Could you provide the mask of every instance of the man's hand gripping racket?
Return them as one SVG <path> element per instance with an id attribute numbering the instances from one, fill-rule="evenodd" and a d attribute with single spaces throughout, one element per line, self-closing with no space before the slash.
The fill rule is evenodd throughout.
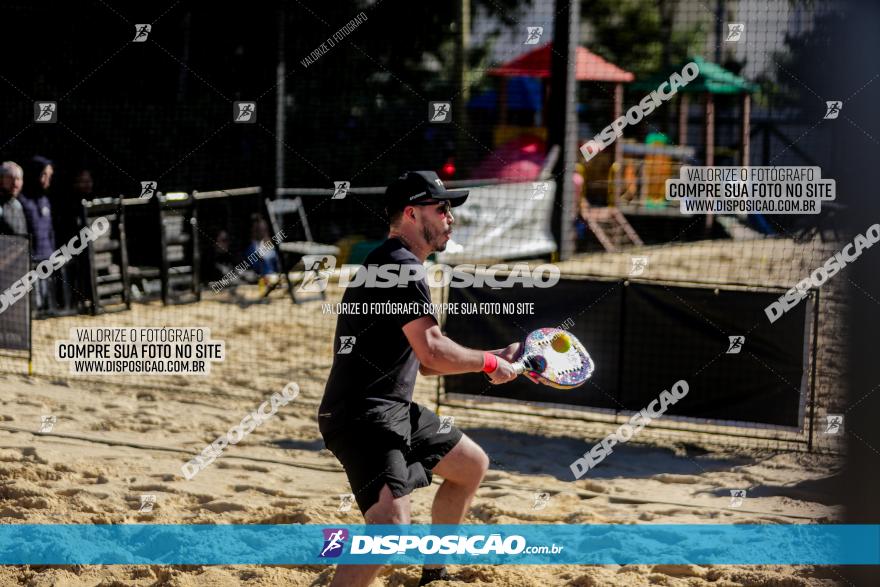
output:
<path id="1" fill-rule="evenodd" d="M 522 345 L 511 345 L 504 352 L 512 351 L 512 347 L 521 346 L 518 358 L 510 363 L 515 372 L 525 375 L 534 382 L 561 389 L 570 389 L 582 385 L 594 372 L 594 363 L 587 351 L 575 336 L 564 330 L 553 328 L 541 328 L 530 333 Z M 506 358 L 502 352 L 502 357 Z"/>

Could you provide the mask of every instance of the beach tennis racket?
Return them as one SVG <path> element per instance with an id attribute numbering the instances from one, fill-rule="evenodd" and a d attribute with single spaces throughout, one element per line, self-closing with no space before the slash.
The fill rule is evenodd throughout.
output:
<path id="1" fill-rule="evenodd" d="M 543 328 L 532 331 L 526 338 L 520 358 L 511 364 L 518 374 L 528 373 L 542 384 L 561 389 L 568 389 L 580 386 L 592 375 L 594 368 L 593 360 L 581 343 L 575 336 L 565 330 L 554 328 Z"/>

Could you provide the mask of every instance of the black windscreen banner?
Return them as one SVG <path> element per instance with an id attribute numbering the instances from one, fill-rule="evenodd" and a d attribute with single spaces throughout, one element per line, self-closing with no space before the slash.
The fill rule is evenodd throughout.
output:
<path id="1" fill-rule="evenodd" d="M 450 338 L 470 348 L 495 349 L 523 339 L 530 331 L 540 327 L 567 327 L 584 345 L 597 365 L 593 377 L 580 388 L 562 390 L 534 384 L 522 377 L 508 384 L 493 387 L 481 373 L 445 377 L 445 393 L 555 404 L 625 412 L 641 410 L 680 379 L 689 382 L 689 394 L 669 407 L 666 414 L 707 420 L 802 428 L 805 382 L 808 301 L 802 302 L 771 324 L 763 310 L 783 293 L 761 292 L 612 281 L 563 278 L 552 288 L 450 288 L 449 302 L 481 303 L 486 302 L 534 302 L 534 315 L 448 315 L 445 326 Z"/>

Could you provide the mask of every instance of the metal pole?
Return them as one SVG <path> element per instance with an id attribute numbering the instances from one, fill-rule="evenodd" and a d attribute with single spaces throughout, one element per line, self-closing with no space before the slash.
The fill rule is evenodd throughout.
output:
<path id="1" fill-rule="evenodd" d="M 469 88 L 469 78 L 467 68 L 467 56 L 470 43 L 470 0 L 458 0 L 457 5 L 458 34 L 456 38 L 455 53 L 456 84 L 457 96 L 453 121 L 456 125 L 456 140 L 455 163 L 458 170 L 456 175 L 464 178 L 464 174 L 473 162 L 465 156 L 471 144 L 471 139 L 468 135 L 469 121 L 467 106 L 470 97 Z M 502 78 L 500 83 L 505 84 L 506 79 Z"/>
<path id="2" fill-rule="evenodd" d="M 741 166 L 748 166 L 750 163 L 750 138 L 751 128 L 750 124 L 751 106 L 750 93 L 744 93 L 742 101 L 742 118 L 741 141 Z"/>
<path id="3" fill-rule="evenodd" d="M 617 205 L 623 192 L 622 186 L 623 186 L 622 176 L 623 168 L 623 141 L 621 136 L 620 140 L 616 140 L 614 144 L 613 176 L 614 186 L 613 184 L 614 204 Z M 617 82 L 614 87 L 613 121 L 623 116 L 623 83 Z"/>
<path id="4" fill-rule="evenodd" d="M 815 415 L 816 393 L 817 360 L 818 358 L 818 339 L 819 317 L 819 302 L 820 290 L 816 287 L 815 294 L 813 312 L 813 341 L 811 373 L 811 386 L 809 424 L 808 451 L 812 453 L 813 445 Z"/>
<path id="5" fill-rule="evenodd" d="M 268 197 L 275 199 L 275 190 L 285 187 L 284 158 L 285 129 L 286 123 L 285 103 L 286 99 L 285 82 L 286 71 L 285 54 L 285 16 L 284 3 L 280 1 L 278 10 L 277 51 L 276 84 L 276 123 L 275 133 L 276 137 L 275 152 L 275 188 Z"/>
<path id="6" fill-rule="evenodd" d="M 548 149 L 555 145 L 560 146 L 560 156 L 554 171 L 556 182 L 555 205 L 552 212 L 551 227 L 557 246 L 558 259 L 563 260 L 573 255 L 575 249 L 574 214 L 574 188 L 571 179 L 579 154 L 577 142 L 576 90 L 575 68 L 580 16 L 579 1 L 555 0 L 554 35 L 551 58 L 551 83 L 550 106 L 548 114 Z"/>
<path id="7" fill-rule="evenodd" d="M 686 93 L 682 93 L 679 102 L 679 112 L 678 135 L 678 145 L 683 146 L 687 144 L 688 132 L 689 100 L 689 95 Z"/>
<path id="8" fill-rule="evenodd" d="M 711 92 L 707 91 L 705 95 L 705 166 L 714 166 L 715 115 L 714 98 Z M 712 212 L 707 212 L 705 220 L 705 227 L 706 235 L 709 235 L 713 227 L 714 219 Z"/>
<path id="9" fill-rule="evenodd" d="M 622 403 L 621 401 L 623 386 L 625 346 L 626 319 L 627 299 L 627 292 L 630 285 L 628 280 L 621 280 L 621 300 L 619 318 L 619 329 L 618 352 L 615 399 L 617 403 L 615 407 L 615 418 L 619 415 Z"/>
<path id="10" fill-rule="evenodd" d="M 23 300 L 27 305 L 27 309 L 26 311 L 28 323 L 28 376 L 32 376 L 34 375 L 32 331 L 33 325 L 33 313 L 34 309 L 31 304 L 32 299 L 31 295 L 26 295 Z M 27 238 L 26 250 L 25 254 L 30 262 L 30 252 L 32 249 L 32 235 L 29 233 L 26 238 Z"/>

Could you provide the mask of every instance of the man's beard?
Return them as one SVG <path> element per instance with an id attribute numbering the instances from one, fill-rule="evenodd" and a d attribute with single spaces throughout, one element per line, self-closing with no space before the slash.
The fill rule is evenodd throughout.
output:
<path id="1" fill-rule="evenodd" d="M 442 237 L 446 235 L 446 231 L 434 231 L 427 225 L 423 227 L 423 240 L 430 245 L 432 250 L 438 252 L 445 251 L 448 240 L 446 241 L 442 240 Z"/>

